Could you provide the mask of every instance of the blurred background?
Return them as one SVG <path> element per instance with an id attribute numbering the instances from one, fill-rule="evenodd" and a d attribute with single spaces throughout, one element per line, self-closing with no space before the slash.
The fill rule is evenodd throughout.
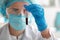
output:
<path id="1" fill-rule="evenodd" d="M 44 7 L 45 12 L 45 16 L 47 24 L 50 30 L 54 33 L 56 37 L 60 38 L 60 34 L 59 36 L 60 32 L 60 0 L 39 0 L 38 3 Z M 4 25 L 8 23 L 7 19 L 1 14 L 1 12 L 0 13 L 0 28 Z M 1 11 L 1 8 L 0 10 Z"/>

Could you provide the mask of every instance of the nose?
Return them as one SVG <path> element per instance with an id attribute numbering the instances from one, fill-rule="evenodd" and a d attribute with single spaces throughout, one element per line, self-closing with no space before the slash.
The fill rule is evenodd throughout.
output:
<path id="1" fill-rule="evenodd" d="M 18 13 L 19 16 L 20 14 L 23 15 L 24 15 L 24 14 L 23 10 L 19 10 Z"/>

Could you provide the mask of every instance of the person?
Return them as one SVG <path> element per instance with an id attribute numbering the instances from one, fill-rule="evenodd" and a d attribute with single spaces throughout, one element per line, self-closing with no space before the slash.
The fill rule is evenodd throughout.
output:
<path id="1" fill-rule="evenodd" d="M 2 6 L 1 5 L 2 9 L 1 7 L 2 11 L 1 11 L 5 16 L 5 13 L 9 21 L 9 23 L 3 26 L 0 30 L 0 40 L 55 40 L 54 36 L 53 35 L 49 30 L 47 27 L 47 26 L 44 15 L 44 9 L 42 8 L 43 7 L 37 4 L 34 4 L 32 1 L 28 0 L 4 0 L 5 1 L 2 3 L 0 3 Z M 2 1 L 4 1 L 2 0 L 0 0 Z M 26 22 L 26 20 L 27 20 L 27 21 Z M 26 23 L 27 23 L 27 24 L 26 25 Z"/>

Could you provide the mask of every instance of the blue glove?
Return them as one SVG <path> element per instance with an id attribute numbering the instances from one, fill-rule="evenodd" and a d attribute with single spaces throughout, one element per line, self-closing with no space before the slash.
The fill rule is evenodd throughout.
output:
<path id="1" fill-rule="evenodd" d="M 46 22 L 44 16 L 44 10 L 40 5 L 34 4 L 32 4 L 28 6 L 26 5 L 24 5 L 25 9 L 30 12 L 31 12 L 35 19 L 36 24 L 37 24 L 39 32 L 40 31 L 44 31 L 47 27 Z"/>

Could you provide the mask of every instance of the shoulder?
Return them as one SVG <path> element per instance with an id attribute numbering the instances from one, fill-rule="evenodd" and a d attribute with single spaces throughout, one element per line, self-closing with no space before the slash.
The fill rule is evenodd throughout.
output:
<path id="1" fill-rule="evenodd" d="M 1 34 L 4 30 L 6 30 L 8 24 L 5 25 L 0 28 L 0 36 Z"/>

